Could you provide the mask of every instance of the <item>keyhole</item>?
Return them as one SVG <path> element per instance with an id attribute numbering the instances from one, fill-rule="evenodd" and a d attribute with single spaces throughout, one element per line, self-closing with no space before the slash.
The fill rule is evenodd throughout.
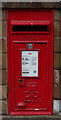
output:
<path id="1" fill-rule="evenodd" d="M 22 83 L 23 82 L 21 78 L 19 81 L 19 83 Z"/>

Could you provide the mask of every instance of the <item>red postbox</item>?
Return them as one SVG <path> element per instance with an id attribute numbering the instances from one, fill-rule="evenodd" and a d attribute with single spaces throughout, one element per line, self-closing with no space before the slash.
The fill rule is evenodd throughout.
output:
<path id="1" fill-rule="evenodd" d="M 16 10 L 8 10 L 7 15 L 7 41 L 8 59 L 8 87 L 9 105 L 9 114 L 12 115 L 31 115 L 52 114 L 52 107 L 53 99 L 52 101 L 53 91 L 53 10 L 49 10 L 33 9 L 20 9 Z"/>

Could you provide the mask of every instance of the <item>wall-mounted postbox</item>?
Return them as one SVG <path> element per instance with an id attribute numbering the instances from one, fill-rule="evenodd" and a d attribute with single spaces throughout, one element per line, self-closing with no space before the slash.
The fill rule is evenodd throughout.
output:
<path id="1" fill-rule="evenodd" d="M 7 15 L 7 42 L 8 60 L 8 87 L 9 105 L 9 114 L 12 115 L 35 115 L 48 114 L 52 114 L 52 104 L 53 86 L 53 10 L 48 10 L 30 9 L 22 9 L 20 10 L 8 10 Z"/>

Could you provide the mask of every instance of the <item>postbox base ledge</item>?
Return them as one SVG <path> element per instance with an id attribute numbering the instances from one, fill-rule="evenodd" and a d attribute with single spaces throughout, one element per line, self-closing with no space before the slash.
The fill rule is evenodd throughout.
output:
<path id="1" fill-rule="evenodd" d="M 33 112 L 25 111 L 27 112 L 23 111 L 19 112 L 20 111 L 17 112 L 16 110 L 15 112 L 11 112 L 10 115 L 10 116 L 21 115 L 52 115 L 52 113 L 47 111 L 40 111 L 42 112 L 36 111 L 31 111 Z"/>

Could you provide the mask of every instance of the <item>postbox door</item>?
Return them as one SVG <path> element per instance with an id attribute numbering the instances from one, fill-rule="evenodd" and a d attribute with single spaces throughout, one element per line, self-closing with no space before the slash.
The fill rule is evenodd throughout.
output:
<path id="1" fill-rule="evenodd" d="M 48 46 L 47 42 L 35 42 L 29 43 L 22 42 L 18 43 L 15 43 L 14 45 L 15 57 L 14 55 L 15 63 L 15 89 L 14 93 L 15 99 L 14 97 L 15 101 L 15 109 L 17 110 L 19 110 L 24 111 L 22 110 L 28 111 L 26 110 L 31 111 L 35 111 L 48 110 L 48 71 L 47 73 L 48 69 Z"/>

